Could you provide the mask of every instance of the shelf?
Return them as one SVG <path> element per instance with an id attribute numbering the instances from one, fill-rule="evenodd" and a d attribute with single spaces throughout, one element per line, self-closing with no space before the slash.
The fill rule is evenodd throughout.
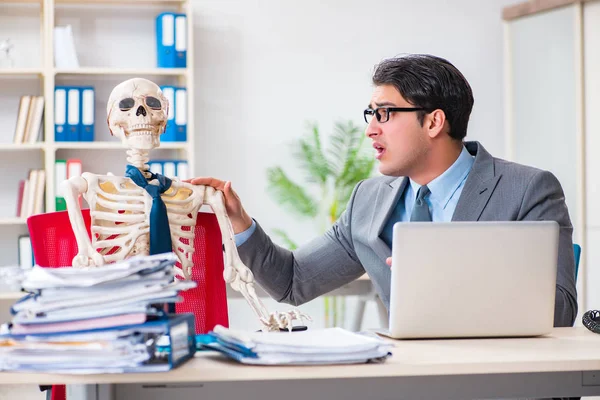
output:
<path id="1" fill-rule="evenodd" d="M 26 295 L 28 294 L 24 292 L 0 292 L 0 300 L 17 300 L 21 298 Z"/>
<path id="2" fill-rule="evenodd" d="M 13 4 L 17 5 L 22 4 L 40 4 L 44 1 L 42 0 L 0 0 L 0 4 Z"/>
<path id="3" fill-rule="evenodd" d="M 43 73 L 42 69 L 38 68 L 0 68 L 0 76 L 19 76 L 38 75 L 42 75 Z M 0 0 L 0 4 L 2 4 L 4 0 Z"/>
<path id="4" fill-rule="evenodd" d="M 165 76 L 183 76 L 187 75 L 188 68 L 116 68 L 94 67 L 81 67 L 83 68 L 71 69 L 55 69 L 55 74 L 58 75 L 133 75 L 142 76 L 146 75 Z"/>
<path id="5" fill-rule="evenodd" d="M 26 224 L 26 218 L 12 217 L 5 218 L 7 217 L 3 218 L 0 218 L 0 226 L 3 225 L 22 225 Z"/>
<path id="6" fill-rule="evenodd" d="M 100 149 L 111 149 L 127 151 L 127 147 L 121 142 L 105 142 L 99 141 L 97 142 L 56 142 L 53 146 L 57 149 L 85 149 L 89 150 Z M 163 142 L 158 149 L 183 149 L 187 148 L 187 142 Z"/>
<path id="7" fill-rule="evenodd" d="M 44 147 L 44 143 L 38 142 L 36 143 L 17 144 L 13 143 L 0 143 L 0 151 L 26 151 L 39 149 L 43 149 Z"/>
<path id="8" fill-rule="evenodd" d="M 55 4 L 59 5 L 62 4 L 101 4 L 117 4 L 125 6 L 144 4 L 174 5 L 178 5 L 186 3 L 186 0 L 55 0 Z M 6 0 L 0 0 L 0 1 L 8 1 Z"/>

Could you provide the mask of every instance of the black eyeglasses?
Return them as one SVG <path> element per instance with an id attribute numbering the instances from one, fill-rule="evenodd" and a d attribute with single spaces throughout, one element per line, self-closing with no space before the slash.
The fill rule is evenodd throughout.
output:
<path id="1" fill-rule="evenodd" d="M 365 122 L 369 125 L 374 115 L 379 123 L 384 123 L 388 121 L 391 112 L 409 112 L 416 111 L 425 110 L 425 108 L 419 107 L 414 108 L 400 107 L 380 107 L 373 109 L 369 108 L 365 109 L 363 113 Z"/>

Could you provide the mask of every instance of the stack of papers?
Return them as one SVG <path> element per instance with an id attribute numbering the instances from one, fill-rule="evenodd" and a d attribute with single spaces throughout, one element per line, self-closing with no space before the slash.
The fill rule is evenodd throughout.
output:
<path id="1" fill-rule="evenodd" d="M 328 364 L 342 364 L 376 362 L 384 361 L 389 355 L 393 346 L 390 342 L 374 336 L 355 333 L 339 328 L 333 328 L 291 332 L 247 332 L 230 329 L 217 325 L 211 333 L 212 340 L 204 342 L 203 347 L 207 349 L 216 350 L 235 360 L 246 364 L 267 365 L 305 365 Z"/>
<path id="2" fill-rule="evenodd" d="M 177 259 L 173 252 L 157 255 L 136 257 L 114 264 L 84 269 L 66 268 L 42 268 L 35 266 L 27 275 L 21 286 L 30 293 L 18 301 L 11 307 L 12 323 L 3 327 L 0 337 L 0 369 L 75 372 L 109 372 L 122 371 L 144 365 L 155 357 L 154 349 L 160 336 L 167 335 L 173 326 L 164 309 L 164 303 L 174 303 L 182 300 L 178 293 L 196 286 L 196 282 L 175 280 L 174 266 Z M 189 314 L 191 325 L 188 317 L 179 321 L 185 329 L 178 329 L 187 342 L 188 336 L 194 334 L 193 315 Z"/>

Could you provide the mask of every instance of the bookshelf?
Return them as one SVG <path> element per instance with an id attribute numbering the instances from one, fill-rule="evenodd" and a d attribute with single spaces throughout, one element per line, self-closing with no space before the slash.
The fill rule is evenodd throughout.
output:
<path id="1" fill-rule="evenodd" d="M 114 86 L 129 78 L 142 77 L 161 85 L 185 86 L 187 90 L 187 142 L 162 142 L 160 148 L 150 153 L 151 159 L 187 159 L 190 173 L 195 170 L 194 149 L 194 113 L 193 34 L 191 0 L 0 0 L 0 40 L 9 37 L 15 41 L 15 50 L 32 53 L 17 59 L 13 68 L 0 66 L 0 107 L 5 103 L 10 110 L 0 111 L 0 124 L 6 128 L 0 133 L 0 155 L 4 156 L 0 164 L 5 172 L 10 169 L 10 174 L 3 174 L 5 193 L 0 194 L 0 227 L 0 247 L 13 251 L 0 253 L 0 266 L 17 263 L 17 237 L 27 232 L 25 219 L 15 217 L 18 180 L 26 177 L 29 168 L 40 168 L 46 170 L 45 195 L 45 212 L 55 211 L 55 163 L 57 159 L 73 158 L 82 159 L 84 172 L 103 173 L 111 172 L 118 174 L 125 169 L 126 151 L 121 142 L 110 136 L 106 120 L 106 101 Z M 54 136 L 54 87 L 63 85 L 95 86 L 95 142 L 56 142 Z M 187 14 L 187 68 L 156 68 L 155 16 L 166 11 Z M 19 97 L 26 94 L 45 96 L 43 134 L 39 143 L 11 144 Z M 74 69 L 56 68 L 54 62 L 54 26 L 72 24 L 80 68 Z M 117 40 L 125 34 L 132 35 L 128 40 Z M 131 23 L 131 27 L 122 26 Z"/>
<path id="2" fill-rule="evenodd" d="M 13 217 L 11 218 L 4 218 L 0 219 L 0 225 L 22 225 L 26 224 L 26 220 L 25 218 Z"/>

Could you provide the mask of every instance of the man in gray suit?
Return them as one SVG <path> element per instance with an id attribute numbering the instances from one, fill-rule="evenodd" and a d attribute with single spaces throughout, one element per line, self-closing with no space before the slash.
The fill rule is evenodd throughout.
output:
<path id="1" fill-rule="evenodd" d="M 304 303 L 354 280 L 367 272 L 384 304 L 389 308 L 391 271 L 390 267 L 392 227 L 396 221 L 489 221 L 555 220 L 560 226 L 560 236 L 555 308 L 555 326 L 572 326 L 577 313 L 577 308 L 572 241 L 572 227 L 561 186 L 557 179 L 549 172 L 495 158 L 478 142 L 463 142 L 474 100 L 470 86 L 462 74 L 449 61 L 429 55 L 410 55 L 382 61 L 373 75 L 374 90 L 370 103 L 363 115 L 367 123 L 366 134 L 372 141 L 382 176 L 361 181 L 355 188 L 345 211 L 327 233 L 294 251 L 289 251 L 274 244 L 258 224 L 245 211 L 230 183 L 211 178 L 195 178 L 190 181 L 195 184 L 210 185 L 224 192 L 227 211 L 233 226 L 240 255 L 244 263 L 252 270 L 261 286 L 276 300 L 297 305 Z M 468 257 L 468 243 L 465 243 L 465 257 Z"/>

